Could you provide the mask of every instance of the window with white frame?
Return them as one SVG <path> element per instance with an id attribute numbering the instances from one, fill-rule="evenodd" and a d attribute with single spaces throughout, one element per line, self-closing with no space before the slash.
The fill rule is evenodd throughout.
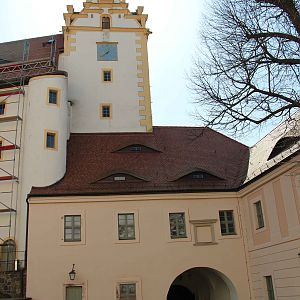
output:
<path id="1" fill-rule="evenodd" d="M 264 222 L 264 218 L 262 206 L 262 202 L 260 201 L 258 201 L 254 203 L 255 210 L 256 214 L 257 228 L 258 229 L 263 228 L 265 226 Z"/>
<path id="2" fill-rule="evenodd" d="M 135 224 L 134 213 L 122 213 L 118 214 L 118 236 L 119 240 L 134 240 L 135 238 Z"/>
<path id="3" fill-rule="evenodd" d="M 187 236 L 185 218 L 185 213 L 183 212 L 179 212 L 177 213 L 169 213 L 169 219 L 170 231 L 170 235 L 171 239 L 186 238 Z"/>
<path id="4" fill-rule="evenodd" d="M 80 242 L 81 240 L 81 216 L 79 215 L 65 215 L 64 218 L 64 241 L 67 242 Z"/>
<path id="5" fill-rule="evenodd" d="M 222 235 L 234 235 L 236 234 L 235 229 L 234 218 L 233 211 L 231 210 L 225 210 L 223 211 L 219 211 L 219 216 L 221 231 Z"/>

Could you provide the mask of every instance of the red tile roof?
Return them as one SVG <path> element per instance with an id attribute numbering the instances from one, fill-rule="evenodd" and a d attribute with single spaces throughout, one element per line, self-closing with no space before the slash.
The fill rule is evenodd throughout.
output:
<path id="1" fill-rule="evenodd" d="M 63 34 L 58 34 L 56 35 L 39 37 L 30 39 L 15 41 L 4 43 L 0 43 L 0 88 L 5 88 L 19 83 L 21 74 L 25 78 L 25 85 L 31 77 L 45 74 L 54 73 L 57 69 L 58 56 L 64 49 L 64 39 Z M 51 42 L 55 41 L 51 47 Z"/>
<path id="2" fill-rule="evenodd" d="M 47 187 L 34 187 L 30 195 L 64 195 L 87 194 L 109 194 L 165 192 L 213 190 L 230 190 L 238 188 L 244 181 L 247 171 L 249 155 L 249 148 L 221 134 L 210 129 L 187 127 L 153 127 L 153 133 L 115 133 L 83 134 L 72 134 L 68 143 L 67 160 L 67 170 L 65 176 L 55 184 Z M 116 151 L 132 144 L 141 144 L 159 151 L 141 153 Z M 112 181 L 100 180 L 114 174 L 129 174 L 128 178 L 136 177 L 144 180 Z M 212 175 L 208 180 L 198 179 L 189 179 L 184 175 L 200 170 Z"/>

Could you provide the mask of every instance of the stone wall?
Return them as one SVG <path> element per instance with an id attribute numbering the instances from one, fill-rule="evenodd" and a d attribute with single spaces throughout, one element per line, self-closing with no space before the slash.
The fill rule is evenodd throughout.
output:
<path id="1" fill-rule="evenodd" d="M 0 272 L 0 299 L 3 298 L 21 298 L 24 294 L 25 296 L 26 277 L 26 273 L 22 270 L 18 271 L 12 271 Z"/>

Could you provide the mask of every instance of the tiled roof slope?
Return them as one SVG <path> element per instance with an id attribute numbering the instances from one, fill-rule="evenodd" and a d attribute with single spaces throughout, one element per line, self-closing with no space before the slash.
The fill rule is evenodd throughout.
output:
<path id="1" fill-rule="evenodd" d="M 51 186 L 42 188 L 34 187 L 30 195 L 110 194 L 154 192 L 217 190 L 230 190 L 239 187 L 244 180 L 247 172 L 249 153 L 248 147 L 210 129 L 186 127 L 154 127 L 152 133 L 72 134 L 68 144 L 67 165 L 67 170 L 63 179 Z M 151 148 L 157 151 L 139 153 L 130 153 L 118 150 L 133 144 L 139 144 Z M 116 181 L 107 182 L 103 178 L 120 173 L 124 173 L 137 178 L 137 180 L 120 182 Z M 199 179 L 200 180 L 181 178 L 187 174 L 198 170 L 214 175 L 207 180 Z"/>
<path id="2" fill-rule="evenodd" d="M 27 84 L 30 78 L 41 75 L 48 74 L 56 74 L 57 72 L 58 58 L 60 53 L 64 51 L 64 39 L 63 34 L 58 34 L 56 35 L 46 36 L 23 40 L 15 41 L 4 43 L 0 43 L 0 88 L 5 88 L 19 85 L 21 77 L 24 79 L 24 83 Z"/>
<path id="3" fill-rule="evenodd" d="M 27 42 L 29 43 L 28 50 L 28 55 L 26 55 L 26 61 L 31 61 L 50 58 L 51 48 L 47 42 L 52 39 L 56 40 L 57 46 L 57 51 L 63 49 L 63 34 L 56 34 L 58 35 L 53 35 L 34 38 L 22 40 L 8 42 L 4 43 L 0 43 L 0 65 L 5 64 L 18 63 L 23 61 L 23 57 L 24 43 Z"/>
<path id="4" fill-rule="evenodd" d="M 283 151 L 279 151 L 279 154 L 274 157 L 270 158 L 270 154 L 271 154 L 274 148 L 279 141 L 284 138 L 295 137 L 300 137 L 300 112 L 296 112 L 293 116 L 289 122 L 284 122 L 279 125 L 268 134 L 259 141 L 252 147 L 250 148 L 250 152 L 249 165 L 247 175 L 245 182 L 246 183 L 267 171 L 273 167 L 279 164 L 279 163 L 293 154 L 299 152 L 300 146 L 300 140 L 296 140 L 293 144 L 288 147 L 285 147 Z"/>

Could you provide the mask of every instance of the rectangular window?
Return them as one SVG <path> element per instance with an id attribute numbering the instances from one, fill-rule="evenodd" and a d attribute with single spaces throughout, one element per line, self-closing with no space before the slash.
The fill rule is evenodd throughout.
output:
<path id="1" fill-rule="evenodd" d="M 234 219 L 232 210 L 228 210 L 224 211 L 219 211 L 219 215 L 221 230 L 222 235 L 232 235 L 236 234 L 235 231 Z"/>
<path id="2" fill-rule="evenodd" d="M 111 82 L 112 80 L 112 75 L 111 70 L 103 70 L 103 81 L 106 82 Z"/>
<path id="3" fill-rule="evenodd" d="M 82 287 L 80 286 L 67 286 L 66 289 L 66 300 L 82 300 Z"/>
<path id="4" fill-rule="evenodd" d="M 268 300 L 275 300 L 275 297 L 273 285 L 272 276 L 266 276 L 265 279 L 266 279 L 266 283 L 268 295 Z"/>
<path id="5" fill-rule="evenodd" d="M 111 118 L 111 105 L 109 104 L 101 104 L 100 107 L 100 118 Z"/>
<path id="6" fill-rule="evenodd" d="M 58 96 L 58 91 L 56 90 L 51 90 L 50 88 L 49 92 L 49 96 L 48 101 L 50 104 L 55 104 L 55 105 L 57 104 Z"/>
<path id="7" fill-rule="evenodd" d="M 57 148 L 56 141 L 56 133 L 51 132 L 47 132 L 46 135 L 46 148 L 55 149 Z"/>
<path id="8" fill-rule="evenodd" d="M 255 203 L 254 204 L 256 212 L 257 224 L 258 229 L 264 227 L 264 218 L 263 214 L 262 205 L 261 201 L 259 201 Z"/>
<path id="9" fill-rule="evenodd" d="M 135 238 L 135 226 L 134 213 L 126 213 L 122 214 L 118 214 L 118 234 L 119 240 L 134 240 Z"/>
<path id="10" fill-rule="evenodd" d="M 4 115 L 5 113 L 5 104 L 3 103 L 1 104 L 0 105 L 0 115 Z"/>
<path id="11" fill-rule="evenodd" d="M 136 284 L 134 283 L 130 283 L 126 284 L 120 284 L 120 300 L 136 300 Z"/>
<path id="12" fill-rule="evenodd" d="M 68 216 L 64 216 L 64 241 L 67 242 L 76 242 L 81 241 L 81 216 L 79 215 L 66 215 Z"/>
<path id="13" fill-rule="evenodd" d="M 186 230 L 185 217 L 185 213 L 181 212 L 179 213 L 169 213 L 170 234 L 170 235 L 172 239 L 182 238 L 186 238 L 187 237 Z"/>

